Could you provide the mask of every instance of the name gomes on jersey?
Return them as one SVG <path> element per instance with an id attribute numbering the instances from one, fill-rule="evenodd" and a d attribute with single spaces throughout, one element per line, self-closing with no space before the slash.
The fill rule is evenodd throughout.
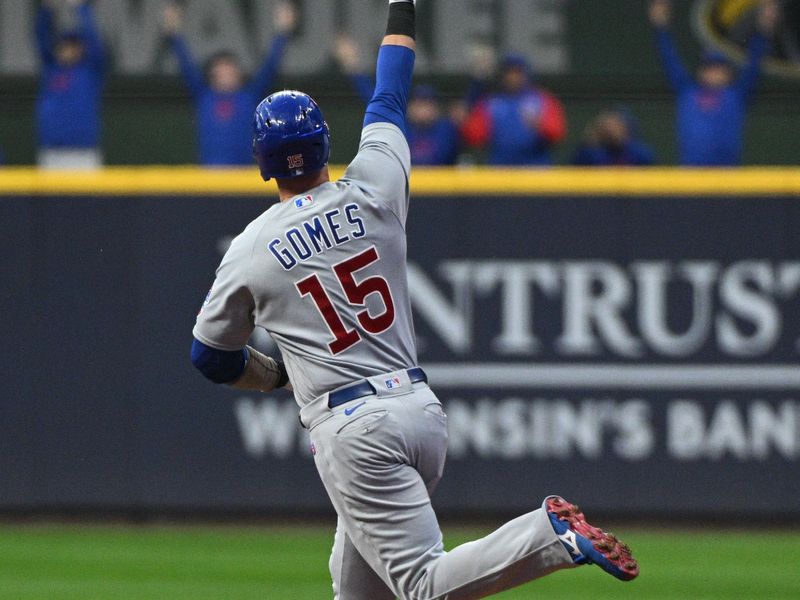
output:
<path id="1" fill-rule="evenodd" d="M 351 203 L 342 208 L 336 208 L 307 220 L 299 225 L 287 230 L 281 237 L 277 237 L 269 243 L 268 249 L 284 270 L 290 271 L 299 264 L 336 246 L 344 244 L 352 240 L 365 237 L 367 232 L 364 222 L 357 214 L 360 210 L 359 204 Z"/>

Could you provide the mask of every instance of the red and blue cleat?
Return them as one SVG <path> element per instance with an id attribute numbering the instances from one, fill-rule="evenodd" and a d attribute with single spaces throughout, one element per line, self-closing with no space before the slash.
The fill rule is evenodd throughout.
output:
<path id="1" fill-rule="evenodd" d="M 584 515 L 577 506 L 558 496 L 548 496 L 542 506 L 547 512 L 551 523 L 559 539 L 570 554 L 575 564 L 594 564 L 620 580 L 627 581 L 634 579 L 639 573 L 639 565 L 632 555 L 629 547 L 613 535 L 587 523 Z"/>

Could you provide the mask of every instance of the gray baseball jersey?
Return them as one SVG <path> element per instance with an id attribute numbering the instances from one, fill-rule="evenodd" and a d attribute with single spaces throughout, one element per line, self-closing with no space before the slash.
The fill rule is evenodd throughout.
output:
<path id="1" fill-rule="evenodd" d="M 405 370 L 417 363 L 407 282 L 405 224 L 409 198 L 410 151 L 404 136 L 396 126 L 381 122 L 364 128 L 359 153 L 339 182 L 323 184 L 304 195 L 271 207 L 235 239 L 217 271 L 216 280 L 194 328 L 195 338 L 220 350 L 242 349 L 256 326 L 264 327 L 279 345 L 310 437 L 318 471 L 339 517 L 330 566 L 335 600 L 481 598 L 573 564 L 542 508 L 517 518 L 487 537 L 446 552 L 429 496 L 441 477 L 447 446 L 446 418 L 435 394 L 423 383 L 412 384 Z M 312 402 L 332 389 L 367 378 L 376 392 L 355 404 L 328 409 L 326 402 Z M 383 385 L 388 378 L 397 385 Z"/>
<path id="2" fill-rule="evenodd" d="M 324 184 L 295 199 L 272 206 L 235 238 L 217 270 L 216 279 L 197 319 L 193 334 L 200 341 L 219 350 L 241 350 L 257 326 L 267 330 L 280 348 L 298 404 L 302 407 L 324 393 L 357 380 L 416 365 L 416 351 L 406 272 L 406 244 L 405 225 L 409 200 L 410 151 L 404 135 L 395 125 L 379 122 L 364 128 L 358 153 L 341 180 Z"/>

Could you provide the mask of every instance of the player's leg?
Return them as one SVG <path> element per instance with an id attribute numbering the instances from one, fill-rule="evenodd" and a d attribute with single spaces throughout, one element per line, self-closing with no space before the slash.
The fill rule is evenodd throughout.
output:
<path id="1" fill-rule="evenodd" d="M 333 550 L 331 556 L 329 566 L 333 583 L 334 595 L 334 600 L 395 600 L 395 595 L 362 557 L 347 534 L 343 521 L 339 519 L 337 526 Z"/>
<path id="2" fill-rule="evenodd" d="M 324 484 L 358 551 L 399 598 L 419 600 L 437 598 L 450 594 L 449 598 L 481 598 L 539 577 L 558 569 L 574 566 L 569 554 L 557 537 L 546 512 L 538 510 L 518 518 L 483 539 L 460 546 L 449 553 L 444 552 L 440 530 L 427 492 L 440 474 L 446 448 L 446 428 L 442 417 L 429 409 L 437 398 L 426 388 L 399 399 L 370 401 L 360 419 L 349 422 L 341 415 L 334 416 L 312 432 L 317 452 L 317 466 Z"/>

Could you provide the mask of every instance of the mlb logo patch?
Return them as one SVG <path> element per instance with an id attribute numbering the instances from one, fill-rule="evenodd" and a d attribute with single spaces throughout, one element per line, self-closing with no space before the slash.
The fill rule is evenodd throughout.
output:
<path id="1" fill-rule="evenodd" d="M 296 198 L 294 202 L 297 209 L 304 208 L 313 204 L 314 200 L 312 196 L 308 195 L 300 198 Z"/>
<path id="2" fill-rule="evenodd" d="M 399 377 L 395 376 L 395 377 L 385 381 L 386 388 L 390 390 L 397 388 L 401 386 L 401 381 Z"/>

